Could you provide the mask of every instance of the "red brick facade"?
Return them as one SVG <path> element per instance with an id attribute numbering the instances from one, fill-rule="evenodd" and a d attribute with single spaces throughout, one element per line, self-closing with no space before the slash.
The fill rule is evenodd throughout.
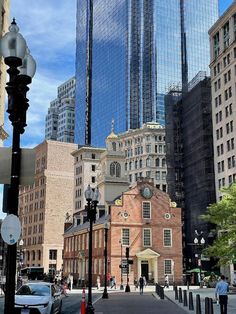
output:
<path id="1" fill-rule="evenodd" d="M 119 266 L 121 263 L 121 249 L 122 251 L 122 259 L 125 260 L 126 247 L 129 247 L 129 259 L 133 261 L 133 264 L 129 266 L 129 281 L 131 284 L 143 274 L 149 282 L 156 282 L 163 283 L 165 274 L 168 274 L 170 282 L 174 281 L 179 283 L 182 282 L 182 236 L 181 209 L 176 207 L 171 203 L 168 195 L 156 188 L 148 181 L 136 182 L 136 185 L 123 194 L 120 200 L 116 200 L 109 208 L 109 216 L 100 218 L 94 226 L 93 239 L 93 279 L 95 285 L 98 274 L 100 276 L 102 285 L 104 281 L 104 260 L 103 256 L 104 246 L 104 224 L 105 218 L 110 220 L 110 228 L 108 232 L 108 271 L 111 275 L 116 277 L 116 281 L 119 286 L 121 279 L 121 270 Z M 65 233 L 64 268 L 64 274 L 74 273 L 74 277 L 87 280 L 88 238 L 88 224 L 83 225 L 74 227 Z M 123 281 L 125 285 L 127 280 L 127 275 L 123 274 Z M 146 192 L 146 199 L 142 194 L 143 188 L 149 188 L 145 190 Z M 148 194 L 150 188 L 151 194 Z"/>

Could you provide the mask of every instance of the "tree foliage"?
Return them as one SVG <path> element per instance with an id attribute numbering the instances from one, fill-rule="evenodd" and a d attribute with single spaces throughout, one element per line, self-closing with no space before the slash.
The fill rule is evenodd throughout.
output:
<path id="1" fill-rule="evenodd" d="M 221 190 L 223 194 L 222 200 L 217 203 L 210 205 L 205 215 L 201 215 L 202 219 L 214 225 L 216 227 L 212 231 L 216 234 L 216 238 L 211 245 L 204 250 L 204 254 L 218 259 L 218 265 L 225 265 L 230 263 L 236 259 L 236 183 L 233 183 L 228 187 Z"/>

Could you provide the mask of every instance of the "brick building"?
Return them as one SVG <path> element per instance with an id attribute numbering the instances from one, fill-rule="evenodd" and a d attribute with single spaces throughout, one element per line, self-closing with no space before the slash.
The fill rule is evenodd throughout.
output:
<path id="1" fill-rule="evenodd" d="M 95 286 L 97 276 L 101 276 L 101 283 L 104 284 L 104 225 L 106 221 L 110 221 L 110 228 L 108 234 L 108 271 L 111 275 L 116 277 L 117 284 L 121 283 L 121 270 L 119 266 L 122 260 L 125 264 L 125 248 L 129 246 L 130 257 L 133 261 L 133 264 L 129 266 L 129 277 L 131 285 L 142 273 L 149 282 L 163 282 L 165 274 L 169 275 L 170 281 L 182 282 L 182 241 L 181 218 L 181 209 L 176 207 L 175 203 L 171 203 L 169 196 L 166 193 L 154 187 L 152 179 L 147 180 L 139 179 L 134 186 L 123 193 L 120 198 L 116 198 L 109 206 L 108 214 L 98 218 L 94 226 L 93 235 L 93 283 Z M 64 275 L 68 275 L 72 273 L 75 279 L 86 281 L 88 277 L 88 223 L 80 225 L 73 225 L 64 233 Z M 126 270 L 122 269 L 124 282 L 126 284 Z"/>

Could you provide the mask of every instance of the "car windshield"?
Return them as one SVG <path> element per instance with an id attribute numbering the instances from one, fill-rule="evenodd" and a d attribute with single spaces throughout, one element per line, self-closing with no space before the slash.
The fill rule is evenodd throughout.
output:
<path id="1" fill-rule="evenodd" d="M 26 284 L 28 285 L 23 285 L 17 292 L 16 294 L 19 295 L 28 295 L 41 296 L 45 296 L 50 295 L 50 286 L 48 285 L 34 285 Z"/>

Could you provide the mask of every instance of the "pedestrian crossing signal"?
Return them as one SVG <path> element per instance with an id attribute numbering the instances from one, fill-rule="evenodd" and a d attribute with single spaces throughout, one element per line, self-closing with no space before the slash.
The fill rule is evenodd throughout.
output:
<path id="1" fill-rule="evenodd" d="M 126 247 L 126 257 L 128 260 L 129 256 L 129 247 Z"/>

